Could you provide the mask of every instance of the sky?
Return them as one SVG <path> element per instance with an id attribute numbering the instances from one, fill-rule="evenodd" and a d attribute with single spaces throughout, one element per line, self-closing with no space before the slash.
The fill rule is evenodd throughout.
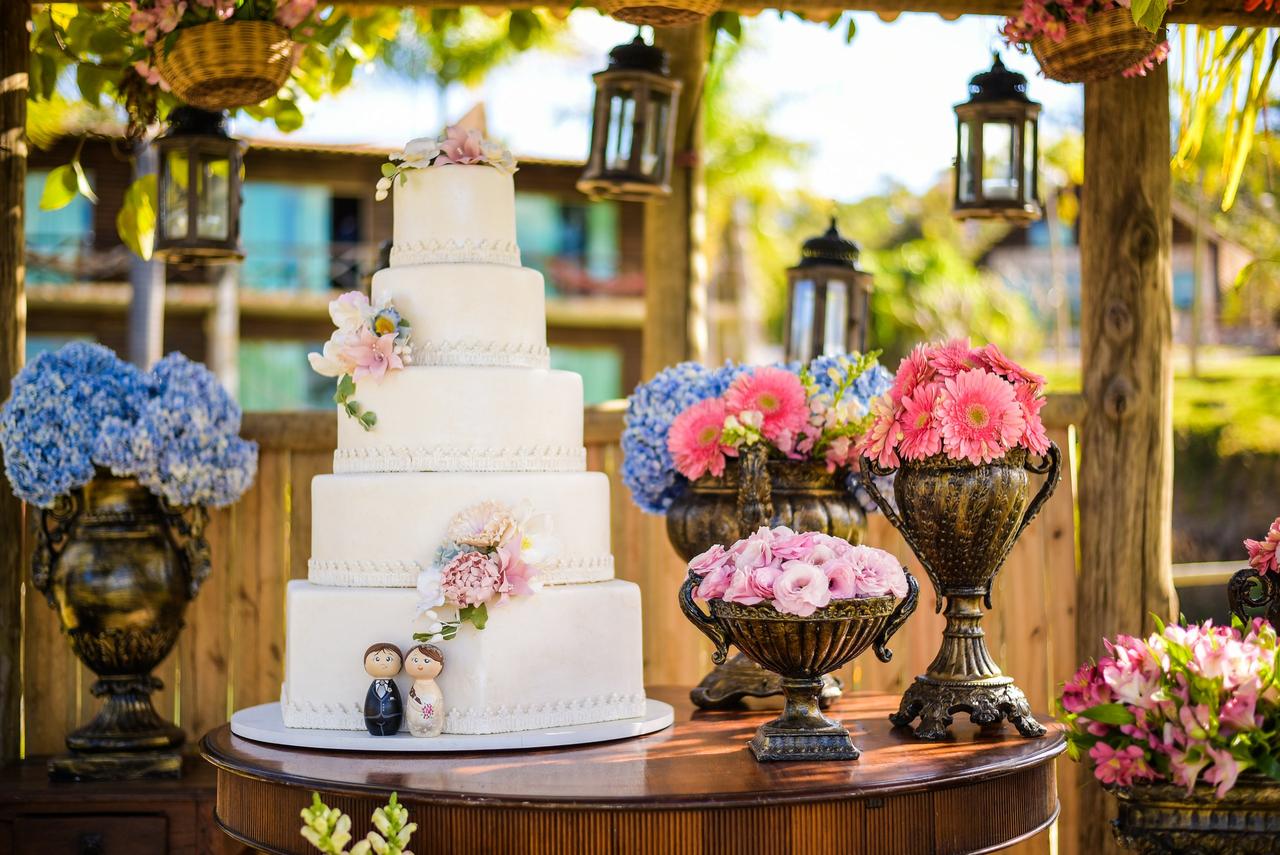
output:
<path id="1" fill-rule="evenodd" d="M 1061 85 L 1038 76 L 1035 58 L 1004 48 L 997 32 L 1000 18 L 966 16 L 952 23 L 932 14 L 905 14 L 889 24 L 870 13 L 857 13 L 857 35 L 846 45 L 843 25 L 836 29 L 767 13 L 747 22 L 738 80 L 775 105 L 770 120 L 774 130 L 789 137 L 811 140 L 816 152 L 807 174 L 794 177 L 795 183 L 843 202 L 870 196 L 891 181 L 922 191 L 950 168 L 955 142 L 953 104 L 965 100 L 968 77 L 990 66 L 991 52 L 999 49 L 1007 66 L 1028 75 L 1030 96 L 1044 105 L 1040 132 L 1045 140 L 1082 125 L 1082 87 Z M 490 135 L 505 142 L 517 155 L 583 160 L 589 143 L 589 111 L 594 93 L 590 74 L 604 67 L 608 49 L 632 38 L 636 29 L 585 9 L 571 15 L 569 43 L 557 50 L 526 52 L 474 88 L 452 87 L 445 97 L 449 119 L 456 119 L 477 102 L 485 102 Z M 412 137 L 436 134 L 443 123 L 438 92 L 430 82 L 406 82 L 382 68 L 368 66 L 348 92 L 305 107 L 306 124 L 292 139 L 399 146 Z M 270 125 L 240 119 L 234 132 L 248 136 L 282 136 Z"/>

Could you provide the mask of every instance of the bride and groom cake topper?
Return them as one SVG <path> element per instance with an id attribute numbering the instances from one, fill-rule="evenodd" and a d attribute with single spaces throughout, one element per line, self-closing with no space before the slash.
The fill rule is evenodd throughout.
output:
<path id="1" fill-rule="evenodd" d="M 441 735 L 444 725 L 443 695 L 436 681 L 443 669 L 443 653 L 433 644 L 417 644 L 403 653 L 398 646 L 388 641 L 372 644 L 364 653 L 364 670 L 373 679 L 366 694 L 363 711 L 366 728 L 372 736 L 395 736 L 407 719 L 408 729 L 413 736 L 430 737 Z M 409 691 L 406 705 L 394 679 L 403 670 L 415 680 Z"/>

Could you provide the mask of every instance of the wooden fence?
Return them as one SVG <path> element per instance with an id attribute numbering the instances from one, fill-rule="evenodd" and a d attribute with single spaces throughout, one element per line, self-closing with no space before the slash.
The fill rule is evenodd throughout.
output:
<path id="1" fill-rule="evenodd" d="M 311 533 L 310 482 L 314 475 L 330 472 L 337 431 L 333 415 L 322 413 L 247 415 L 243 433 L 261 444 L 258 481 L 237 505 L 213 514 L 210 530 L 214 569 L 187 615 L 187 624 L 176 649 L 156 673 L 165 684 L 156 706 L 185 730 L 192 745 L 206 731 L 226 721 L 233 710 L 277 699 L 283 675 L 286 582 L 306 576 Z M 1081 408 L 1078 398 L 1054 398 L 1045 410 L 1051 437 L 1064 449 L 1064 476 L 1059 489 L 1016 546 L 995 585 L 995 609 L 985 621 L 992 651 L 1006 672 L 1015 676 L 1037 710 L 1049 710 L 1054 690 L 1075 668 L 1075 572 L 1074 430 Z M 616 404 L 586 411 L 588 467 L 612 475 L 612 537 L 618 575 L 642 586 L 646 681 L 651 684 L 693 684 L 711 667 L 709 644 L 681 615 L 675 597 L 684 569 L 667 542 L 663 519 L 645 516 L 635 508 L 620 480 L 622 410 Z M 66 733 L 91 716 L 97 703 L 88 691 L 94 676 L 75 659 L 42 595 L 27 585 L 24 620 L 23 741 L 26 756 L 61 752 Z M 922 581 L 921 607 L 890 644 L 896 655 L 889 665 L 865 655 L 842 675 L 851 688 L 899 692 L 926 667 L 938 647 L 943 621 L 934 611 L 932 589 L 910 551 L 881 515 L 872 515 L 867 542 L 893 551 Z M 1064 824 L 1074 826 L 1077 779 L 1070 763 L 1059 764 Z M 1066 834 L 1058 851 L 1071 852 L 1074 835 Z M 1048 852 L 1046 838 L 1025 851 Z"/>

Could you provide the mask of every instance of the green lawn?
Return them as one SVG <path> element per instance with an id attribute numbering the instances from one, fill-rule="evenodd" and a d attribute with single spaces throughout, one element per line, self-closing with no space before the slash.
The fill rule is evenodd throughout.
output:
<path id="1" fill-rule="evenodd" d="M 1198 378 L 1191 378 L 1185 354 L 1179 354 L 1176 365 L 1174 395 L 1174 429 L 1179 434 L 1217 435 L 1217 453 L 1224 456 L 1243 452 L 1280 453 L 1280 356 L 1244 356 L 1223 352 L 1210 351 L 1204 356 Z M 1080 387 L 1078 366 L 1038 365 L 1036 369 L 1047 376 L 1051 392 L 1078 391 Z"/>

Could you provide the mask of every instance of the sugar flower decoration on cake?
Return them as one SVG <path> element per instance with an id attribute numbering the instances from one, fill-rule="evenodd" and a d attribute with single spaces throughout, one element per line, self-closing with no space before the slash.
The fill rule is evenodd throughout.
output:
<path id="1" fill-rule="evenodd" d="M 489 617 L 489 607 L 499 607 L 511 598 L 533 595 L 541 587 L 536 577 L 559 557 L 560 545 L 552 530 L 552 522 L 549 514 L 533 512 L 526 504 L 515 508 L 496 501 L 485 501 L 459 511 L 448 524 L 446 541 L 439 548 L 431 565 L 423 569 L 418 577 L 419 612 L 431 625 L 413 637 L 420 641 L 452 640 L 463 623 L 469 623 L 478 630 L 483 630 Z M 442 621 L 435 609 L 444 605 L 457 611 L 454 617 Z"/>
<path id="2" fill-rule="evenodd" d="M 377 183 L 375 197 L 378 202 L 384 200 L 397 180 L 402 184 L 407 180 L 406 170 L 453 165 L 488 165 L 509 176 L 517 171 L 516 161 L 511 152 L 499 144 L 484 138 L 478 131 L 465 129 L 459 126 L 449 126 L 439 137 L 414 139 L 407 144 L 402 152 L 391 154 L 389 162 L 382 165 L 382 176 Z"/>
<path id="3" fill-rule="evenodd" d="M 1015 447 L 1043 456 L 1050 446 L 1040 413 L 1045 403 L 1044 378 L 1023 368 L 991 344 L 974 349 L 965 338 L 942 343 L 917 346 L 900 364 L 894 383 L 886 393 L 871 404 L 872 421 L 856 450 L 884 468 L 897 468 L 903 460 L 922 460 L 942 453 L 949 459 L 977 465 L 999 459 Z"/>
<path id="4" fill-rule="evenodd" d="M 365 430 L 372 430 L 378 420 L 375 413 L 364 409 L 354 398 L 357 383 L 366 382 L 380 383 L 388 374 L 404 368 L 411 360 L 410 324 L 388 300 L 376 306 L 360 291 L 351 291 L 343 294 L 329 303 L 329 312 L 336 329 L 319 353 L 310 353 L 307 358 L 313 370 L 324 376 L 338 378 L 334 400 L 349 417 L 356 419 Z"/>

